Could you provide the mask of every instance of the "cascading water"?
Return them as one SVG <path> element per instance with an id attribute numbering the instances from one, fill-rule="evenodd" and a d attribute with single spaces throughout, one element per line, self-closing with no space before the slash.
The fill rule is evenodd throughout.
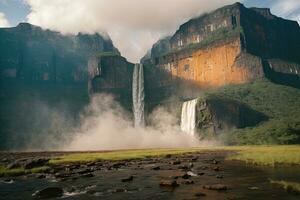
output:
<path id="1" fill-rule="evenodd" d="M 196 111 L 197 99 L 193 99 L 195 100 L 188 101 L 183 103 L 182 109 L 181 120 L 181 130 L 186 133 L 192 135 L 196 134 L 195 133 L 196 123 Z"/>
<path id="2" fill-rule="evenodd" d="M 144 111 L 144 96 L 145 98 L 144 89 L 144 82 L 143 65 L 141 64 L 135 64 L 134 68 L 133 77 L 132 93 L 133 97 L 133 107 L 134 119 L 134 123 L 135 127 L 143 127 L 145 126 Z"/>

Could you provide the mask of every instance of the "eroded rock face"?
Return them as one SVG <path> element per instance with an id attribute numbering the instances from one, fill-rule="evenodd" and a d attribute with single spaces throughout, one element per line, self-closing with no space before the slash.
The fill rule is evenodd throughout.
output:
<path id="1" fill-rule="evenodd" d="M 178 85 L 178 81 L 191 84 L 201 89 L 214 88 L 229 84 L 238 84 L 248 82 L 263 77 L 268 77 L 264 68 L 263 61 L 271 62 L 269 66 L 277 73 L 288 74 L 299 76 L 300 72 L 299 64 L 300 62 L 300 40 L 298 36 L 300 35 L 300 30 L 299 26 L 296 22 L 279 18 L 271 14 L 270 9 L 249 8 L 245 8 L 240 2 L 232 5 L 221 8 L 213 12 L 191 20 L 180 26 L 179 30 L 171 37 L 162 40 L 155 44 L 151 51 L 152 53 L 149 59 L 142 59 L 145 64 L 158 69 L 156 73 L 169 74 L 168 78 L 152 83 L 159 87 L 171 87 Z M 292 33 L 285 31 L 283 30 L 292 30 Z"/>

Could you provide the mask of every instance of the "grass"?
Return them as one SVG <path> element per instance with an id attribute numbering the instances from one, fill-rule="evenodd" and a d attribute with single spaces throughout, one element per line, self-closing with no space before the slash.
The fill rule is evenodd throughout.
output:
<path id="1" fill-rule="evenodd" d="M 0 166 L 0 177 L 3 176 L 17 176 L 26 174 L 41 173 L 46 171 L 51 168 L 47 167 L 49 166 L 44 166 L 30 169 L 26 169 L 22 168 L 23 167 L 17 168 L 9 169 L 3 166 Z"/>
<path id="2" fill-rule="evenodd" d="M 82 153 L 66 155 L 61 157 L 55 158 L 49 161 L 50 164 L 58 164 L 80 162 L 78 163 L 85 162 L 89 162 L 101 160 L 109 160 L 118 161 L 125 160 L 140 159 L 148 157 L 156 157 L 170 155 L 178 155 L 187 153 L 196 152 L 200 151 L 200 149 L 194 148 L 190 148 L 186 149 L 156 149 L 134 150 L 128 150 L 116 151 L 108 152 Z"/>
<path id="3" fill-rule="evenodd" d="M 237 153 L 228 157 L 227 160 L 237 160 L 245 162 L 250 164 L 271 166 L 282 165 L 300 165 L 300 145 L 296 145 L 282 146 L 277 145 L 275 146 L 230 146 L 224 147 L 202 148 L 169 149 L 156 149 L 134 150 L 127 150 L 107 152 L 99 152 L 85 153 L 71 154 L 56 158 L 49 161 L 50 164 L 80 163 L 93 162 L 91 161 L 108 160 L 118 161 L 125 160 L 140 159 L 148 157 L 156 157 L 168 155 L 178 155 L 188 153 L 198 152 L 217 151 L 236 151 Z"/>
<path id="4" fill-rule="evenodd" d="M 271 184 L 273 184 L 278 185 L 283 188 L 288 192 L 300 194 L 300 183 L 294 182 L 282 181 L 278 181 L 270 180 Z"/>
<path id="5" fill-rule="evenodd" d="M 253 127 L 237 129 L 228 132 L 222 135 L 220 139 L 229 145 L 271 145 L 278 144 L 282 145 L 289 144 L 300 144 L 300 90 L 298 89 L 282 85 L 275 84 L 265 79 L 261 79 L 251 83 L 236 85 L 230 85 L 217 89 L 209 91 L 205 93 L 205 98 L 209 99 L 230 100 L 242 103 L 253 110 L 262 113 L 270 119 Z"/>
<path id="6" fill-rule="evenodd" d="M 231 150 L 238 151 L 237 155 L 232 155 L 227 158 L 229 160 L 236 160 L 243 161 L 250 164 L 269 166 L 286 165 L 300 165 L 300 145 L 292 145 L 288 146 L 287 145 L 283 146 L 255 146 L 225 147 L 222 149 L 227 150 Z"/>

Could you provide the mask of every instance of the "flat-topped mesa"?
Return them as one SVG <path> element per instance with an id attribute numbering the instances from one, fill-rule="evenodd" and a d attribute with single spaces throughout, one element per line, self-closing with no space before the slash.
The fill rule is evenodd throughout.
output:
<path id="1" fill-rule="evenodd" d="M 271 14 L 270 9 L 260 8 L 247 8 L 239 3 L 223 7 L 212 12 L 191 20 L 180 26 L 177 32 L 171 37 L 161 40 L 152 47 L 150 59 L 143 59 L 143 63 L 149 66 L 153 65 L 157 68 L 162 70 L 171 76 L 169 80 L 179 79 L 183 81 L 188 82 L 200 88 L 206 88 L 217 87 L 229 84 L 236 84 L 248 82 L 254 79 L 263 77 L 274 78 L 280 78 L 279 74 L 291 75 L 293 79 L 300 76 L 300 29 L 297 22 L 283 19 L 275 16 Z M 166 82 L 166 80 L 158 81 L 157 85 L 172 85 L 172 81 Z M 155 82 L 150 77 L 151 83 Z"/>

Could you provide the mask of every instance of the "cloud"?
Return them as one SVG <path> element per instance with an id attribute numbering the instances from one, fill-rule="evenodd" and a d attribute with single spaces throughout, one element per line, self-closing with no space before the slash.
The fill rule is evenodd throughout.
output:
<path id="1" fill-rule="evenodd" d="M 43 27 L 67 33 L 88 32 L 90 33 L 107 31 L 116 46 L 126 58 L 133 62 L 137 62 L 156 41 L 160 38 L 175 32 L 179 25 L 189 19 L 202 13 L 207 12 L 227 4 L 235 2 L 235 0 L 203 0 L 84 0 L 53 0 L 49 1 L 39 0 L 25 0 L 32 10 L 27 17 L 29 22 Z"/>
<path id="2" fill-rule="evenodd" d="M 276 14 L 283 17 L 295 20 L 299 22 L 300 22 L 300 1 L 298 0 L 287 0 L 281 1 L 283 0 L 278 0 L 274 2 L 273 2 L 271 6 L 271 10 Z"/>
<path id="3" fill-rule="evenodd" d="M 9 27 L 10 25 L 7 19 L 6 18 L 5 14 L 1 12 L 0 13 L 0 27 Z"/>

